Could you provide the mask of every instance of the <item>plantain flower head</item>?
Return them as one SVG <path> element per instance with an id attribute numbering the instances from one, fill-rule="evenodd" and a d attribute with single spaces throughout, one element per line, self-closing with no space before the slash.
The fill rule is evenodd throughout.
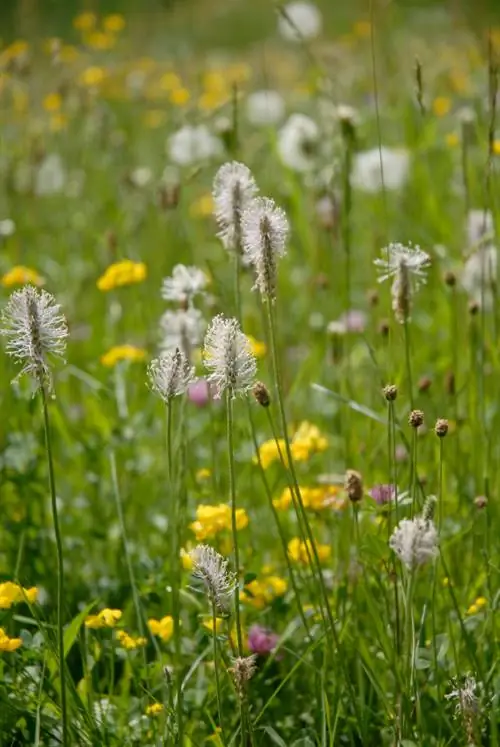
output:
<path id="1" fill-rule="evenodd" d="M 237 394 L 244 394 L 251 389 L 254 383 L 257 370 L 256 359 L 252 352 L 250 339 L 241 331 L 238 320 L 220 314 L 213 319 L 207 331 L 204 342 L 203 357 L 204 363 L 209 372 L 208 381 L 215 385 L 216 397 L 220 398 L 226 391 L 233 399 Z"/>
<path id="2" fill-rule="evenodd" d="M 190 364 L 185 354 L 177 348 L 174 351 L 165 353 L 158 358 L 154 359 L 148 367 L 148 377 L 151 390 L 159 396 L 164 402 L 168 402 L 175 396 L 181 395 L 185 393 L 195 377 L 195 370 Z"/>
<path id="3" fill-rule="evenodd" d="M 250 169 L 244 164 L 234 161 L 223 164 L 219 169 L 214 179 L 213 186 L 213 196 L 215 212 L 215 217 L 219 226 L 219 235 L 225 248 L 231 251 L 241 250 L 241 226 L 242 214 L 257 194 L 258 189 Z"/>
<path id="4" fill-rule="evenodd" d="M 273 200 L 265 197 L 260 197 L 253 200 L 243 215 L 242 222 L 242 228 L 244 256 L 249 263 L 253 265 L 256 273 L 256 282 L 254 287 L 258 289 L 263 296 L 274 300 L 276 293 L 277 267 L 277 260 L 286 254 L 286 246 L 289 230 L 288 220 L 284 211 L 275 204 Z"/>

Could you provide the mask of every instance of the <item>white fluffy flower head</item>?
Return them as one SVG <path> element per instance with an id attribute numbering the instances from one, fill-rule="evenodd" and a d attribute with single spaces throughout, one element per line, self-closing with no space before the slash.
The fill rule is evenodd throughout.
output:
<path id="1" fill-rule="evenodd" d="M 436 527 L 431 519 L 421 517 L 417 517 L 413 519 L 403 519 L 395 529 L 390 539 L 389 544 L 391 548 L 398 556 L 410 571 L 423 565 L 437 555 L 438 549 L 438 537 Z"/>
<path id="2" fill-rule="evenodd" d="M 160 348 L 164 353 L 178 348 L 190 359 L 192 349 L 201 343 L 205 324 L 200 310 L 193 308 L 181 309 L 173 311 L 169 310 L 164 313 L 160 320 L 161 341 Z"/>
<path id="3" fill-rule="evenodd" d="M 178 264 L 173 267 L 172 275 L 163 280 L 161 295 L 165 300 L 177 302 L 183 304 L 191 304 L 195 296 L 201 293 L 205 290 L 207 283 L 207 278 L 204 272 L 196 267 L 190 267 L 182 264 Z"/>
<path id="4" fill-rule="evenodd" d="M 219 612 L 223 613 L 227 613 L 229 609 L 231 601 L 231 597 L 236 587 L 237 581 L 236 574 L 228 570 L 228 561 L 213 548 L 207 545 L 199 545 L 189 554 L 193 564 L 193 575 L 203 581 L 205 585 L 209 599 Z"/>
<path id="5" fill-rule="evenodd" d="M 254 266 L 256 273 L 256 286 L 263 296 L 274 299 L 276 291 L 277 260 L 286 254 L 286 246 L 289 230 L 289 224 L 285 212 L 275 204 L 273 200 L 265 197 L 261 197 L 254 199 L 243 215 L 242 222 L 242 229 L 244 256 L 247 261 Z"/>
<path id="6" fill-rule="evenodd" d="M 202 124 L 197 126 L 186 125 L 171 135 L 168 141 L 168 151 L 170 159 L 174 163 L 183 166 L 188 166 L 209 159 L 222 153 L 223 149 L 222 143 L 220 139 L 210 131 L 206 125 Z"/>
<path id="7" fill-rule="evenodd" d="M 193 382 L 195 377 L 195 369 L 190 364 L 185 354 L 177 348 L 176 351 L 168 352 L 152 361 L 148 367 L 148 377 L 151 390 L 167 403 L 175 396 L 182 395 L 187 391 L 189 384 Z"/>
<path id="8" fill-rule="evenodd" d="M 285 101 L 279 92 L 274 90 L 263 89 L 255 91 L 248 95 L 246 102 L 246 110 L 248 121 L 257 126 L 269 126 L 277 123 L 282 120 L 285 114 Z"/>
<path id="9" fill-rule="evenodd" d="M 233 318 L 226 318 L 222 313 L 213 319 L 207 331 L 204 342 L 203 357 L 205 366 L 209 372 L 208 381 L 215 385 L 216 392 L 215 396 L 219 398 L 226 392 L 233 398 L 238 394 L 244 394 L 253 386 L 257 369 L 256 360 L 252 352 L 250 341 L 240 328 L 239 322 Z"/>
<path id="10" fill-rule="evenodd" d="M 278 22 L 278 30 L 281 36 L 288 41 L 296 42 L 311 39 L 319 35 L 322 28 L 322 16 L 317 6 L 310 2 L 306 2 L 302 0 L 297 0 L 287 4 L 281 13 Z"/>
<path id="11" fill-rule="evenodd" d="M 392 297 L 392 304 L 397 320 L 402 323 L 410 320 L 413 293 L 421 284 L 426 282 L 426 271 L 430 264 L 430 258 L 428 254 L 421 250 L 419 246 L 406 246 L 400 243 L 392 243 L 383 250 L 387 256 L 374 260 L 375 265 L 379 268 L 379 282 L 394 278 L 391 291 Z"/>
<path id="12" fill-rule="evenodd" d="M 16 360 L 24 364 L 19 376 L 27 374 L 33 378 L 38 386 L 51 385 L 50 358 L 64 358 L 68 333 L 66 319 L 60 311 L 60 306 L 51 294 L 28 285 L 11 295 L 2 313 L 0 332 L 7 339 L 6 352 Z"/>
<path id="13" fill-rule="evenodd" d="M 282 162 L 291 169 L 298 172 L 308 172 L 315 166 L 317 159 L 320 133 L 317 123 L 308 116 L 300 113 L 296 113 L 291 115 L 278 133 L 277 149 Z"/>
<path id="14" fill-rule="evenodd" d="M 480 693 L 478 684 L 473 676 L 469 674 L 466 675 L 461 684 L 458 680 L 454 680 L 452 684 L 453 689 L 444 696 L 448 700 L 456 700 L 456 705 L 455 713 L 456 717 L 463 717 L 467 718 L 477 715 L 480 709 Z"/>
<path id="15" fill-rule="evenodd" d="M 213 197 L 215 209 L 215 216 L 220 229 L 218 234 L 226 249 L 233 251 L 238 249 L 241 242 L 241 219 L 243 211 L 247 208 L 257 193 L 258 189 L 250 169 L 244 164 L 234 161 L 223 164 L 219 169 L 214 179 L 213 186 Z"/>

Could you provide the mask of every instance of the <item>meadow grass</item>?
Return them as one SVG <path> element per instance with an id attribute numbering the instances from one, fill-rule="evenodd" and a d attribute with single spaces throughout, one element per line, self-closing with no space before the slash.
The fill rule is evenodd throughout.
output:
<path id="1" fill-rule="evenodd" d="M 0 53 L 0 292 L 6 353 L 0 356 L 1 403 L 0 458 L 0 745 L 133 745 L 430 746 L 499 744 L 499 488 L 500 369 L 496 237 L 500 146 L 497 123 L 500 26 L 441 8 L 404 10 L 393 5 L 319 4 L 322 19 L 256 0 L 251 10 L 243 3 L 187 3 L 150 14 L 78 14 L 66 30 L 45 16 L 38 31 L 21 17 L 18 38 L 6 39 Z M 55 346 L 31 286 L 51 293 L 69 325 L 64 363 L 46 357 Z M 34 300 L 10 335 L 12 292 Z M 213 182 L 222 164 L 234 162 L 239 183 Z M 251 179 L 261 195 L 275 200 L 259 214 Z M 30 374 L 21 377 L 11 349 L 20 350 Z M 263 102 L 251 96 L 264 89 L 274 92 Z"/>

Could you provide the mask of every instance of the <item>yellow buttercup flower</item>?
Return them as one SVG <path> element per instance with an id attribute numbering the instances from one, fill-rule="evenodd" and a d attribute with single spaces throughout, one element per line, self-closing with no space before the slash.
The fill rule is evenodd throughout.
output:
<path id="1" fill-rule="evenodd" d="M 288 546 L 288 555 L 292 561 L 304 565 L 309 565 L 309 555 L 313 558 L 313 554 L 310 541 L 304 542 L 297 537 L 289 541 Z M 316 551 L 320 562 L 327 560 L 331 554 L 331 547 L 327 545 L 315 543 Z"/>
<path id="2" fill-rule="evenodd" d="M 147 707 L 145 712 L 147 716 L 154 717 L 158 716 L 163 712 L 164 708 L 163 704 L 157 703 L 153 703 L 155 704 L 152 704 Z"/>
<path id="3" fill-rule="evenodd" d="M 124 631 L 118 631 L 117 635 L 117 639 L 124 648 L 128 650 L 135 650 L 144 646 L 147 645 L 147 640 L 145 637 L 141 636 L 134 638 Z"/>
<path id="4" fill-rule="evenodd" d="M 117 346 L 113 347 L 102 356 L 100 360 L 102 365 L 111 368 L 118 364 L 120 361 L 138 362 L 143 361 L 146 356 L 146 352 L 143 348 L 138 348 L 132 345 L 127 344 L 125 345 Z"/>
<path id="5" fill-rule="evenodd" d="M 259 579 L 255 579 L 246 585 L 241 595 L 242 601 L 260 610 L 264 608 L 268 605 L 276 598 L 282 596 L 286 593 L 288 585 L 286 580 L 281 577 L 274 575 L 268 575 Z"/>
<path id="6" fill-rule="evenodd" d="M 100 85 L 104 80 L 106 76 L 105 71 L 101 68 L 97 66 L 91 66 L 82 71 L 79 77 L 79 81 L 81 85 L 88 87 L 95 87 Z"/>
<path id="7" fill-rule="evenodd" d="M 449 98 L 440 96 L 434 99 L 432 106 L 433 112 L 439 117 L 443 117 L 448 114 L 451 108 L 451 101 Z"/>
<path id="8" fill-rule="evenodd" d="M 113 34 L 95 30 L 85 35 L 84 40 L 86 45 L 92 49 L 101 51 L 105 51 L 113 48 L 116 42 L 116 38 Z"/>
<path id="9" fill-rule="evenodd" d="M 249 334 L 248 337 L 253 355 L 258 359 L 265 357 L 267 350 L 267 345 L 263 342 L 258 340 Z"/>
<path id="10" fill-rule="evenodd" d="M 211 469 L 207 468 L 201 468 L 196 472 L 196 476 L 195 476 L 197 481 L 202 482 L 207 480 L 211 477 L 212 473 Z"/>
<path id="11" fill-rule="evenodd" d="M 181 563 L 184 570 L 189 571 L 193 569 L 194 564 L 190 554 L 187 550 L 181 547 L 180 553 Z"/>
<path id="12" fill-rule="evenodd" d="M 369 38 L 371 35 L 371 22 L 367 20 L 361 20 L 354 23 L 353 28 L 353 32 L 356 37 L 361 38 Z"/>
<path id="13" fill-rule="evenodd" d="M 105 608 L 95 615 L 89 615 L 85 620 L 85 627 L 95 629 L 104 628 L 114 628 L 122 616 L 122 611 L 118 609 Z"/>
<path id="14" fill-rule="evenodd" d="M 80 31 L 88 31 L 94 28 L 96 24 L 97 19 L 95 14 L 91 12 L 85 12 L 81 13 L 73 19 L 73 27 Z"/>
<path id="15" fill-rule="evenodd" d="M 98 289 L 102 291 L 108 291 L 120 287 L 138 283 L 144 281 L 147 275 L 147 269 L 145 264 L 141 262 L 136 262 L 126 259 L 121 261 L 114 263 L 108 267 L 102 276 L 98 279 L 97 284 Z"/>
<path id="16" fill-rule="evenodd" d="M 217 534 L 227 529 L 231 529 L 231 510 L 230 506 L 226 504 L 212 505 L 205 505 L 201 504 L 197 507 L 196 514 L 196 520 L 190 524 L 190 528 L 195 534 L 197 540 L 200 541 L 213 537 Z M 236 526 L 237 530 L 244 529 L 248 524 L 248 516 L 245 509 L 236 509 Z"/>
<path id="17" fill-rule="evenodd" d="M 182 87 L 182 82 L 178 75 L 172 72 L 168 72 L 163 74 L 159 82 L 160 88 L 165 91 L 172 91 Z"/>
<path id="18" fill-rule="evenodd" d="M 57 59 L 61 62 L 69 64 L 77 60 L 80 55 L 79 51 L 75 46 L 71 45 L 63 45 L 57 55 Z"/>
<path id="19" fill-rule="evenodd" d="M 183 87 L 179 87 L 170 92 L 169 97 L 170 102 L 174 105 L 178 106 L 182 106 L 186 105 L 189 101 L 191 97 L 189 90 Z"/>
<path id="20" fill-rule="evenodd" d="M 480 608 L 481 608 L 487 605 L 487 600 L 485 597 L 481 596 L 475 600 L 475 604 Z"/>
<path id="21" fill-rule="evenodd" d="M 44 284 L 44 279 L 33 269 L 20 265 L 14 267 L 3 275 L 0 282 L 5 287 L 11 287 L 19 285 L 30 284 L 40 286 Z"/>
<path id="22" fill-rule="evenodd" d="M 53 112 L 57 111 L 61 108 L 62 104 L 62 98 L 60 94 L 56 92 L 54 92 L 46 95 L 43 100 L 42 103 L 43 108 L 48 112 Z"/>
<path id="23" fill-rule="evenodd" d="M 0 609 L 8 609 L 15 604 L 25 602 L 33 603 L 37 600 L 38 590 L 36 587 L 25 588 L 11 581 L 0 583 Z"/>
<path id="24" fill-rule="evenodd" d="M 457 147 L 460 143 L 460 139 L 457 133 L 448 133 L 445 137 L 445 141 L 447 146 L 451 148 L 453 148 Z"/>
<path id="25" fill-rule="evenodd" d="M 153 618 L 148 620 L 148 627 L 152 634 L 161 638 L 163 642 L 168 642 L 171 638 L 173 634 L 173 630 L 174 626 L 173 621 L 173 616 L 168 615 L 159 620 Z"/>
<path id="26" fill-rule="evenodd" d="M 259 448 L 259 456 L 263 469 L 266 469 L 272 465 L 275 461 L 279 461 L 282 457 L 286 462 L 286 456 L 285 452 L 286 448 L 284 439 L 271 439 L 264 442 Z M 252 461 L 257 464 L 259 459 L 255 456 Z"/>
<path id="27" fill-rule="evenodd" d="M 493 151 L 494 155 L 500 155 L 500 140 L 496 139 L 498 140 L 494 140 L 493 145 Z"/>
<path id="28" fill-rule="evenodd" d="M 217 635 L 223 632 L 224 622 L 224 618 L 220 617 L 215 617 L 215 631 Z M 214 622 L 212 617 L 204 619 L 202 624 L 205 628 L 211 632 L 213 632 L 214 626 Z"/>
<path id="29" fill-rule="evenodd" d="M 19 648 L 22 644 L 22 638 L 11 638 L 8 636 L 3 628 L 0 628 L 0 652 L 12 652 Z"/>
<path id="30" fill-rule="evenodd" d="M 212 215 L 214 210 L 214 205 L 213 198 L 211 193 L 206 193 L 193 202 L 190 206 L 190 216 L 197 218 L 203 218 L 208 217 Z"/>
<path id="31" fill-rule="evenodd" d="M 106 31 L 114 33 L 118 33 L 124 29 L 126 25 L 126 22 L 123 15 L 114 13 L 116 14 L 110 14 L 104 17 L 102 23 L 103 27 Z"/>
<path id="32" fill-rule="evenodd" d="M 478 614 L 476 613 L 479 611 L 479 607 L 475 604 L 472 604 L 467 610 L 467 614 L 470 615 Z"/>

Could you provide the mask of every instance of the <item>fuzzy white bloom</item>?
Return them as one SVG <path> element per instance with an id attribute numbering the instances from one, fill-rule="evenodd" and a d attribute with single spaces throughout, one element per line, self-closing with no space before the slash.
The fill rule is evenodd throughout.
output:
<path id="1" fill-rule="evenodd" d="M 6 218 L 0 221 L 0 237 L 6 238 L 14 234 L 16 229 L 15 223 L 11 218 Z"/>
<path id="2" fill-rule="evenodd" d="M 151 390 L 167 403 L 175 396 L 184 394 L 195 378 L 195 369 L 190 364 L 185 354 L 177 348 L 175 351 L 169 352 L 155 359 L 149 364 L 147 373 Z"/>
<path id="3" fill-rule="evenodd" d="M 497 280 L 497 271 L 498 255 L 496 246 L 490 243 L 476 250 L 466 261 L 463 268 L 461 279 L 463 287 L 471 298 L 478 303 L 483 305 L 487 309 L 492 307 L 494 300 L 493 288 Z"/>
<path id="4" fill-rule="evenodd" d="M 384 249 L 386 256 L 375 260 L 375 264 L 379 269 L 379 283 L 393 277 L 391 292 L 392 298 L 392 305 L 397 320 L 401 323 L 409 321 L 411 313 L 413 294 L 420 284 L 426 282 L 426 271 L 430 263 L 430 256 L 421 250 L 419 246 L 405 246 L 399 243 L 393 243 Z"/>
<path id="5" fill-rule="evenodd" d="M 424 564 L 435 557 L 438 551 L 438 536 L 436 528 L 432 520 L 419 517 L 412 519 L 403 519 L 394 530 L 389 542 L 390 547 L 394 551 L 410 571 Z"/>
<path id="6" fill-rule="evenodd" d="M 258 289 L 264 297 L 274 298 L 276 290 L 276 273 L 277 260 L 286 254 L 286 245 L 289 232 L 289 224 L 285 212 L 275 204 L 273 200 L 265 197 L 259 197 L 252 201 L 242 218 L 242 232 L 244 256 L 247 262 L 254 266 L 256 273 L 256 282 L 254 287 Z"/>
<path id="7" fill-rule="evenodd" d="M 151 181 L 153 177 L 153 172 L 149 167 L 145 166 L 139 166 L 132 170 L 129 175 L 130 183 L 135 187 L 139 189 L 145 188 Z"/>
<path id="8" fill-rule="evenodd" d="M 478 684 L 473 676 L 466 675 L 461 686 L 457 680 L 452 682 L 453 689 L 445 695 L 446 700 L 456 700 L 456 705 L 455 716 L 469 718 L 478 714 L 480 706 L 480 697 Z"/>
<path id="9" fill-rule="evenodd" d="M 64 189 L 67 180 L 65 170 L 61 156 L 56 153 L 52 154 L 48 154 L 40 164 L 37 169 L 35 174 L 34 191 L 37 196 L 47 196 L 59 193 Z"/>
<path id="10" fill-rule="evenodd" d="M 322 27 L 322 16 L 320 11 L 317 6 L 310 2 L 305 2 L 302 0 L 297 0 L 286 5 L 279 17 L 278 24 L 278 32 L 286 41 L 298 42 L 302 40 L 308 40 L 316 37 L 321 33 Z"/>
<path id="11" fill-rule="evenodd" d="M 188 554 L 193 562 L 193 575 L 204 582 L 210 602 L 214 605 L 219 612 L 226 613 L 229 609 L 232 595 L 235 590 L 237 582 L 236 574 L 232 572 L 228 569 L 228 561 L 213 548 L 207 545 L 199 545 Z"/>
<path id="12" fill-rule="evenodd" d="M 171 161 L 176 164 L 184 166 L 188 166 L 221 155 L 223 151 L 223 146 L 221 141 L 217 136 L 212 133 L 206 125 L 200 125 L 196 126 L 186 125 L 171 135 L 168 141 L 168 153 Z"/>
<path id="13" fill-rule="evenodd" d="M 319 141 L 319 129 L 317 123 L 307 115 L 296 113 L 291 115 L 278 133 L 277 151 L 282 162 L 291 169 L 298 172 L 308 172 L 315 164 Z"/>
<path id="14" fill-rule="evenodd" d="M 248 95 L 246 102 L 246 108 L 247 118 L 250 123 L 257 126 L 268 126 L 276 124 L 282 120 L 285 114 L 285 102 L 281 94 L 276 91 L 263 89 L 256 91 Z"/>
<path id="15" fill-rule="evenodd" d="M 38 386 L 51 385 L 50 364 L 51 358 L 64 358 L 68 330 L 66 320 L 53 296 L 28 284 L 11 295 L 1 315 L 0 334 L 7 338 L 6 352 L 16 360 L 22 363 L 23 367 L 19 375 L 27 374 L 33 378 Z"/>
<path id="16" fill-rule="evenodd" d="M 388 190 L 397 190 L 403 187 L 409 176 L 410 158 L 408 151 L 401 149 L 395 150 L 383 146 L 380 150 L 376 148 L 355 155 L 351 177 L 351 183 L 354 188 L 370 193 L 377 193 L 384 187 Z M 380 163 L 382 158 L 383 178 Z"/>
<path id="17" fill-rule="evenodd" d="M 162 336 L 160 348 L 163 352 L 175 350 L 177 347 L 184 352 L 187 358 L 190 358 L 192 349 L 201 342 L 205 326 L 202 314 L 198 309 L 192 308 L 186 310 L 180 309 L 173 311 L 169 310 L 164 313 L 160 320 L 160 329 Z"/>
<path id="18" fill-rule="evenodd" d="M 494 222 L 491 212 L 479 209 L 471 209 L 467 215 L 466 230 L 468 246 L 473 247 L 481 243 L 493 240 L 494 236 Z"/>
<path id="19" fill-rule="evenodd" d="M 207 277 L 203 271 L 196 267 L 178 264 L 173 267 L 172 275 L 163 280 L 161 295 L 165 300 L 176 302 L 183 304 L 191 304 L 195 296 L 201 293 L 205 290 L 207 283 Z"/>
<path id="20" fill-rule="evenodd" d="M 213 195 L 215 216 L 220 229 L 219 235 L 226 249 L 234 251 L 238 248 L 241 242 L 241 225 L 242 213 L 249 205 L 257 193 L 258 189 L 250 169 L 244 164 L 237 162 L 229 162 L 222 165 L 215 176 L 213 184 Z"/>
<path id="21" fill-rule="evenodd" d="M 210 373 L 207 380 L 215 385 L 216 392 L 215 397 L 220 398 L 226 391 L 233 398 L 238 394 L 245 394 L 254 384 L 257 369 L 256 360 L 253 354 L 250 341 L 240 328 L 239 322 L 233 318 L 226 318 L 222 313 L 212 320 L 205 337 L 203 353 L 204 365 Z"/>

